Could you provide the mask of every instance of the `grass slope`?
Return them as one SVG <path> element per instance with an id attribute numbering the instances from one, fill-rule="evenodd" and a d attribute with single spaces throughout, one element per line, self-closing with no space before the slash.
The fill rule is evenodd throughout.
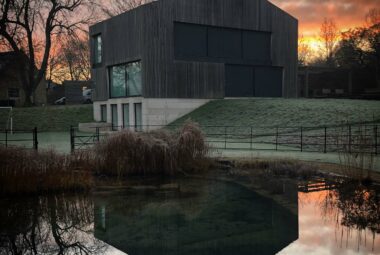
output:
<path id="1" fill-rule="evenodd" d="M 371 123 L 380 123 L 380 101 L 350 100 L 324 99 L 238 99 L 234 100 L 220 100 L 212 101 L 171 124 L 175 125 L 179 125 L 189 118 L 203 126 L 265 126 L 263 127 L 288 126 L 292 127 L 301 126 L 307 127 L 326 126 L 338 126 L 347 123 L 355 124 L 364 122 Z"/>
<path id="2" fill-rule="evenodd" d="M 93 109 L 92 105 L 74 105 L 72 106 L 55 106 L 39 107 L 17 108 L 13 108 L 13 124 L 15 130 L 28 130 L 37 127 L 39 131 L 68 131 L 71 125 L 76 126 L 80 123 L 93 121 Z M 8 116 L 8 112 L 1 108 L 0 113 L 0 129 L 4 129 L 6 125 L 6 120 Z"/>

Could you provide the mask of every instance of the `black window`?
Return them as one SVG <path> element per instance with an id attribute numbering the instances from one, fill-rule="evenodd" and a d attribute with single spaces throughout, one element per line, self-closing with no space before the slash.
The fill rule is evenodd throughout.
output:
<path id="1" fill-rule="evenodd" d="M 254 75 L 252 66 L 234 65 L 227 65 L 225 70 L 226 74 L 226 78 L 225 97 L 254 97 Z"/>
<path id="2" fill-rule="evenodd" d="M 8 88 L 8 97 L 11 98 L 19 98 L 20 96 L 20 89 L 16 88 Z"/>
<path id="3" fill-rule="evenodd" d="M 198 25 L 179 23 L 174 23 L 174 35 L 175 51 L 175 55 L 179 57 L 207 57 L 207 27 Z"/>
<path id="4" fill-rule="evenodd" d="M 112 130 L 118 130 L 119 126 L 118 121 L 118 109 L 116 104 L 112 104 L 111 107 L 111 114 Z"/>
<path id="5" fill-rule="evenodd" d="M 101 118 L 101 122 L 107 122 L 107 105 L 102 105 L 100 106 Z"/>
<path id="6" fill-rule="evenodd" d="M 243 31 L 243 55 L 244 59 L 253 60 L 257 61 L 258 63 L 265 64 L 270 64 L 271 60 L 271 51 L 270 53 L 271 45 L 271 34 L 266 32 Z"/>
<path id="7" fill-rule="evenodd" d="M 142 131 L 143 126 L 142 119 L 142 104 L 140 103 L 135 103 L 134 106 L 135 125 L 135 130 L 139 132 Z"/>
<path id="8" fill-rule="evenodd" d="M 200 61 L 217 62 L 229 62 L 230 60 L 244 62 L 243 60 L 247 60 L 250 62 L 261 65 L 271 65 L 271 33 L 267 32 L 220 27 L 174 22 L 174 37 L 175 57 L 179 59 Z"/>
<path id="9" fill-rule="evenodd" d="M 100 34 L 93 37 L 94 53 L 94 64 L 101 64 L 102 62 L 102 38 Z"/>
<path id="10" fill-rule="evenodd" d="M 129 104 L 124 104 L 122 105 L 123 107 L 123 128 L 129 128 L 130 126 L 129 111 Z"/>
<path id="11" fill-rule="evenodd" d="M 208 56 L 215 58 L 226 58 L 241 59 L 242 55 L 241 42 L 241 31 L 236 29 L 209 27 L 208 30 Z"/>
<path id="12" fill-rule="evenodd" d="M 110 94 L 111 98 L 128 97 L 142 96 L 142 91 L 141 68 L 141 61 L 134 62 L 110 67 L 109 71 L 110 77 Z"/>
<path id="13" fill-rule="evenodd" d="M 282 97 L 283 85 L 283 68 L 277 67 L 254 67 L 254 74 L 255 80 L 254 84 L 255 90 L 255 97 Z"/>

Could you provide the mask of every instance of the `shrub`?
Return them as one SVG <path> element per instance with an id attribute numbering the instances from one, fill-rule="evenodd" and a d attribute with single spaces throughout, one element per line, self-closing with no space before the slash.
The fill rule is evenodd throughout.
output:
<path id="1" fill-rule="evenodd" d="M 77 154 L 67 155 L 59 155 L 52 150 L 42 151 L 38 152 L 21 148 L 8 148 L 0 147 L 0 194 L 30 193 L 51 192 L 66 190 L 72 190 L 87 189 L 91 187 L 92 179 L 90 168 L 84 166 L 86 161 Z"/>
<path id="2" fill-rule="evenodd" d="M 259 171 L 259 174 L 266 176 L 286 176 L 294 178 L 300 178 L 307 179 L 313 176 L 319 175 L 318 171 L 310 165 L 296 161 L 290 160 L 244 160 L 236 162 L 236 167 L 243 169 L 247 169 Z"/>
<path id="3" fill-rule="evenodd" d="M 198 169 L 202 167 L 201 163 L 205 158 L 208 151 L 205 139 L 198 125 L 187 121 L 181 129 L 177 131 L 159 130 L 143 133 L 138 133 L 127 131 L 120 132 L 107 138 L 103 141 L 95 148 L 96 170 L 97 174 L 111 175 L 121 177 L 132 175 L 163 174 L 172 175 L 179 171 L 185 171 Z"/>

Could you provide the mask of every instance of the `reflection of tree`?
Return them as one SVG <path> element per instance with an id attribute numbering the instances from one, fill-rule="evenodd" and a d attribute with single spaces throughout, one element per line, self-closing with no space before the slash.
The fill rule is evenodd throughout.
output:
<path id="1" fill-rule="evenodd" d="M 93 220 L 93 206 L 92 201 L 84 197 L 49 196 L 51 197 L 38 197 L 25 200 L 18 199 L 1 201 L 0 221 L 0 247 L 4 248 L 0 250 L 0 254 L 99 254 L 104 253 L 105 249 L 104 245 L 90 234 Z"/>
<path id="2" fill-rule="evenodd" d="M 369 229 L 373 232 L 380 233 L 380 193 L 376 190 L 370 187 L 354 184 L 343 184 L 338 188 L 337 193 L 337 207 L 341 210 L 342 214 L 341 224 L 347 227 L 352 228 L 356 228 L 360 230 Z"/>
<path id="3" fill-rule="evenodd" d="M 345 227 L 347 231 L 347 237 L 352 230 L 358 230 L 358 237 L 360 240 L 362 231 L 369 230 L 373 233 L 373 241 L 376 234 L 380 234 L 380 191 L 378 187 L 372 186 L 367 186 L 359 185 L 358 182 L 349 181 L 345 181 L 337 186 L 337 189 L 331 192 L 327 192 L 322 206 L 322 210 L 325 216 L 333 216 L 337 223 L 338 229 L 341 226 Z M 357 243 L 361 243 L 359 239 Z M 342 236 L 343 234 L 343 228 L 342 230 Z"/>

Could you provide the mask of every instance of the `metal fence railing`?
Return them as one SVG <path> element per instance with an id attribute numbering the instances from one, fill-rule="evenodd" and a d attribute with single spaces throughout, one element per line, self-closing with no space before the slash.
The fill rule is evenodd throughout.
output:
<path id="1" fill-rule="evenodd" d="M 232 126 L 200 126 L 203 132 L 207 141 L 212 148 L 228 150 L 261 150 L 284 151 L 315 152 L 320 152 L 324 153 L 333 152 L 358 153 L 366 153 L 379 154 L 379 141 L 380 133 L 378 125 L 347 125 L 348 126 L 312 127 L 254 127 Z M 116 126 L 109 126 L 95 127 L 91 133 L 80 133 L 77 128 L 71 127 L 70 132 L 71 150 L 82 149 L 95 144 L 102 140 L 104 137 L 117 131 L 128 130 L 136 132 L 158 130 L 156 129 L 178 130 L 182 127 L 171 125 L 166 126 L 152 125 L 114 127 Z"/>
<path id="2" fill-rule="evenodd" d="M 2 146 L 9 147 L 13 147 L 15 146 L 29 148 L 33 149 L 38 150 L 38 131 L 36 127 L 35 128 L 28 130 L 12 130 L 6 129 L 0 130 L 0 145 Z"/>

